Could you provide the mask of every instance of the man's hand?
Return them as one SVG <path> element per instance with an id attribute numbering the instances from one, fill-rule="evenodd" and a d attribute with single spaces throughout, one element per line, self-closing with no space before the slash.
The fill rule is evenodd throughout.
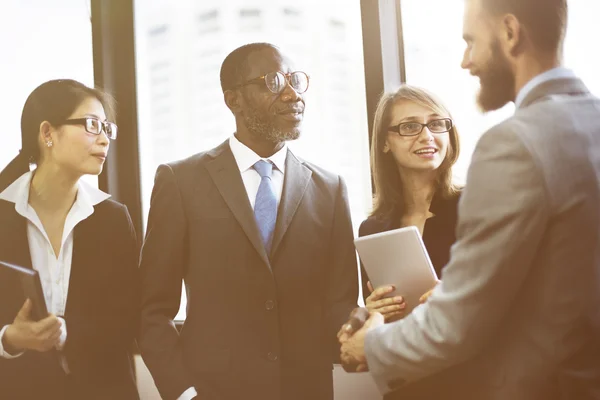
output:
<path id="1" fill-rule="evenodd" d="M 373 289 L 370 280 L 367 284 L 368 288 L 371 292 L 366 301 L 366 306 L 369 312 L 377 312 L 383 315 L 386 322 L 392 322 L 402 318 L 405 316 L 405 312 L 406 304 L 402 296 L 385 297 L 396 289 L 393 285 L 383 286 Z"/>
<path id="2" fill-rule="evenodd" d="M 368 367 L 364 347 L 365 339 L 367 332 L 380 326 L 384 325 L 384 317 L 378 313 L 371 313 L 364 325 L 351 336 L 342 343 L 341 352 L 341 359 L 343 368 L 347 372 L 361 372 L 368 371 Z"/>
<path id="3" fill-rule="evenodd" d="M 357 331 L 365 324 L 369 317 L 369 311 L 363 307 L 355 308 L 350 314 L 348 322 L 342 326 L 337 335 L 340 344 L 342 344 L 347 340 Z"/>
<path id="4" fill-rule="evenodd" d="M 45 352 L 54 348 L 59 342 L 61 331 L 61 324 L 57 316 L 51 315 L 37 322 L 31 320 L 30 315 L 32 307 L 31 301 L 27 299 L 15 318 L 12 324 L 6 330 L 2 339 L 4 348 L 7 352 L 12 354 L 21 352 L 25 350 L 35 350 L 41 352 Z"/>

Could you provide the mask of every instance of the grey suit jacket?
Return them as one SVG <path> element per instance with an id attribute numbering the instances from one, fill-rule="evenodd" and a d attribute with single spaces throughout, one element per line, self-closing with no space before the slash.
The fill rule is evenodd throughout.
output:
<path id="1" fill-rule="evenodd" d="M 329 400 L 333 399 L 332 362 L 339 351 L 336 334 L 356 304 L 358 293 L 357 265 L 345 185 L 340 177 L 295 157 L 290 150 L 287 154 L 283 190 L 278 212 L 271 253 L 265 251 L 239 170 L 227 141 L 216 148 L 181 161 L 159 166 L 152 196 L 146 239 L 142 253 L 141 273 L 142 311 L 139 346 L 163 399 L 175 399 L 191 385 L 198 391 L 198 399 Z M 180 334 L 171 323 L 179 308 L 183 278 L 187 293 L 187 317 Z"/>
<path id="2" fill-rule="evenodd" d="M 560 385 L 566 383 L 570 391 L 565 397 L 576 399 L 600 396 L 599 358 L 591 357 L 597 351 L 600 269 L 600 100 L 593 97 L 579 79 L 562 79 L 547 82 L 532 90 L 514 116 L 484 133 L 476 147 L 459 207 L 457 239 L 439 285 L 427 303 L 418 307 L 404 319 L 369 332 L 366 339 L 367 360 L 372 374 L 382 391 L 405 390 L 414 398 L 526 400 L 555 398 L 561 392 Z"/>

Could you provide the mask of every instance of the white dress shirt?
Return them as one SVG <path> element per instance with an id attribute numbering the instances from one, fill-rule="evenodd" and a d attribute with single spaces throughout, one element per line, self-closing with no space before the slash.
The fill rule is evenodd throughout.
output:
<path id="1" fill-rule="evenodd" d="M 256 197 L 261 179 L 260 175 L 252 166 L 259 160 L 271 161 L 274 165 L 271 178 L 277 201 L 278 207 L 282 194 L 285 170 L 285 164 L 287 153 L 287 146 L 286 144 L 276 153 L 266 159 L 259 156 L 252 150 L 242 143 L 233 135 L 229 140 L 229 144 L 234 157 L 239 169 L 252 209 L 254 208 Z M 191 387 L 186 390 L 177 400 L 192 400 L 197 394 L 195 388 Z"/>
<path id="2" fill-rule="evenodd" d="M 252 166 L 260 160 L 271 161 L 274 165 L 272 172 L 272 182 L 278 205 L 282 194 L 285 170 L 285 164 L 287 153 L 287 145 L 285 145 L 278 152 L 267 158 L 262 158 L 253 151 L 238 140 L 234 135 L 229 140 L 230 147 L 239 169 L 252 208 L 253 210 L 261 179 L 260 175 Z"/>
<path id="3" fill-rule="evenodd" d="M 107 199 L 109 195 L 79 180 L 76 199 L 66 218 L 61 245 L 60 253 L 56 255 L 45 230 L 36 212 L 28 203 L 30 187 L 33 172 L 27 172 L 15 181 L 0 194 L 0 199 L 14 203 L 16 212 L 27 219 L 27 236 L 33 269 L 38 271 L 48 311 L 56 315 L 64 315 L 67 299 L 73 251 L 73 231 L 76 225 L 93 214 L 95 205 Z M 0 329 L 0 357 L 8 359 L 16 358 L 24 353 L 13 355 L 7 353 L 2 346 L 2 338 L 9 325 Z M 64 347 L 67 337 L 67 327 L 64 319 L 59 317 L 61 324 L 61 337 L 57 347 L 60 351 Z M 66 360 L 62 360 L 64 370 L 68 372 Z"/>
<path id="4" fill-rule="evenodd" d="M 576 76 L 573 71 L 570 70 L 563 67 L 557 67 L 538 75 L 529 81 L 519 92 L 515 100 L 515 105 L 518 109 L 522 103 L 525 99 L 528 94 L 536 87 L 548 81 L 553 80 L 571 78 L 575 78 Z"/>

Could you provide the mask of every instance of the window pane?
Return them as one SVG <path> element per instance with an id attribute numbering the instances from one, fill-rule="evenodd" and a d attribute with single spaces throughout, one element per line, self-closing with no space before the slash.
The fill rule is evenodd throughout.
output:
<path id="1" fill-rule="evenodd" d="M 136 4 L 136 45 L 143 209 L 146 216 L 155 172 L 158 164 L 183 158 L 214 147 L 232 135 L 235 128 L 234 117 L 224 103 L 219 80 L 220 65 L 227 54 L 236 47 L 251 42 L 270 42 L 279 46 L 297 63 L 296 67 L 310 74 L 310 87 L 306 93 L 306 110 L 301 139 L 289 144 L 296 155 L 344 176 L 348 187 L 352 216 L 355 227 L 364 219 L 371 200 L 363 61 L 360 4 L 359 0 L 343 0 L 294 2 L 277 0 L 246 1 L 238 0 L 188 0 L 175 2 L 139 0 Z"/>
<path id="2" fill-rule="evenodd" d="M 600 52 L 595 48 L 591 48 L 600 38 L 600 25 L 598 25 L 598 16 L 600 12 L 600 2 L 596 1 L 582 0 L 568 0 L 569 12 L 568 27 L 565 45 L 565 65 L 573 69 L 578 76 L 584 81 L 592 93 L 599 97 L 600 93 Z"/>
<path id="3" fill-rule="evenodd" d="M 465 47 L 462 37 L 463 2 L 443 0 L 401 0 L 402 9 L 407 83 L 423 87 L 438 95 L 446 105 L 452 114 L 459 132 L 461 141 L 461 152 L 460 157 L 454 169 L 454 174 L 458 182 L 464 182 L 474 147 L 481 134 L 487 129 L 510 115 L 514 110 L 514 105 L 509 105 L 500 110 L 483 115 L 478 111 L 475 100 L 479 85 L 479 80 L 460 67 Z"/>
<path id="4" fill-rule="evenodd" d="M 0 37 L 5 38 L 0 43 L 0 53 L 2 57 L 0 64 L 0 86 L 2 90 L 0 101 L 0 118 L 3 128 L 2 144 L 0 148 L 0 169 L 4 168 L 17 154 L 21 147 L 20 130 L 20 121 L 22 109 L 28 94 L 40 84 L 48 80 L 60 78 L 71 78 L 90 86 L 94 85 L 93 74 L 92 39 L 89 0 L 6 0 L 0 3 Z M 97 186 L 97 177 L 87 177 L 86 180 Z"/>
<path id="5" fill-rule="evenodd" d="M 465 46 L 462 36 L 463 7 L 461 3 L 447 0 L 401 0 L 406 58 L 406 77 L 408 83 L 424 87 L 439 95 L 446 104 L 453 115 L 461 136 L 461 156 L 454 171 L 458 181 L 464 180 L 474 147 L 480 136 L 490 127 L 514 113 L 514 105 L 510 104 L 498 111 L 482 115 L 476 107 L 475 98 L 479 85 L 478 79 L 473 77 L 460 67 Z M 600 38 L 600 28 L 596 22 L 597 16 L 600 11 L 600 2 L 592 2 L 588 0 L 569 0 L 570 13 L 565 55 L 565 65 L 575 71 L 596 95 L 600 94 L 600 52 L 590 50 L 589 44 Z"/>

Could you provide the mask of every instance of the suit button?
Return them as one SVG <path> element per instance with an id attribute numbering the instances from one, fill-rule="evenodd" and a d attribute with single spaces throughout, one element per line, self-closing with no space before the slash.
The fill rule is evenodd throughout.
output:
<path id="1" fill-rule="evenodd" d="M 269 311 L 273 310 L 275 307 L 275 302 L 272 300 L 267 300 L 265 303 L 265 309 Z"/>
<path id="2" fill-rule="evenodd" d="M 274 352 L 269 352 L 267 355 L 267 357 L 269 361 L 273 361 L 273 362 L 278 360 L 278 358 L 277 354 L 273 353 Z"/>

